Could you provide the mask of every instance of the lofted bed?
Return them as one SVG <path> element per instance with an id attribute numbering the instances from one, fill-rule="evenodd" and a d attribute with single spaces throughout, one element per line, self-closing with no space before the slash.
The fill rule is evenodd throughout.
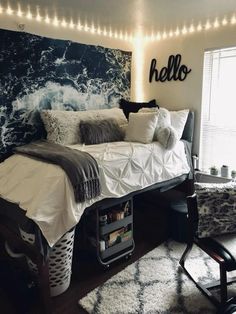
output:
<path id="1" fill-rule="evenodd" d="M 61 243 L 67 243 L 73 248 L 74 229 L 79 222 L 83 214 L 99 209 L 116 204 L 148 190 L 155 189 L 162 191 L 168 190 L 185 181 L 191 184 L 192 175 L 191 152 L 194 117 L 193 112 L 188 111 L 186 117 L 180 139 L 176 141 L 171 149 L 167 149 L 159 141 L 152 141 L 148 143 L 133 142 L 124 137 L 123 141 L 115 141 L 89 145 L 83 143 L 73 144 L 64 144 L 67 148 L 87 153 L 95 159 L 98 166 L 101 191 L 98 196 L 82 201 L 76 200 L 71 181 L 63 169 L 58 165 L 30 155 L 17 151 L 0 164 L 0 208 L 1 220 L 0 233 L 5 239 L 8 252 L 14 255 L 11 251 L 11 243 L 15 248 L 15 243 L 19 242 L 21 249 L 25 254 L 32 249 L 36 255 L 36 259 L 30 254 L 30 264 L 41 273 L 42 287 L 42 295 L 44 299 L 45 308 L 49 308 L 48 295 L 58 295 L 69 287 L 71 271 L 72 249 L 65 246 L 61 247 Z M 70 264 L 67 268 L 67 283 L 59 282 L 60 289 L 52 285 L 52 278 L 49 283 L 50 271 L 50 261 L 55 254 L 54 261 L 62 252 L 69 255 Z M 106 109 L 113 114 L 117 109 L 121 116 L 121 108 Z M 21 237 L 26 244 L 26 249 L 21 242 Z M 51 261 L 51 271 L 56 266 Z M 70 113 L 79 115 L 79 111 Z M 52 145 L 51 141 L 47 141 L 47 145 Z M 48 291 L 45 295 L 45 284 Z M 60 253 L 56 251 L 59 245 Z M 162 110 L 157 108 L 158 114 Z M 13 228 L 15 234 L 11 234 Z M 15 235 L 19 240 L 15 241 Z"/>

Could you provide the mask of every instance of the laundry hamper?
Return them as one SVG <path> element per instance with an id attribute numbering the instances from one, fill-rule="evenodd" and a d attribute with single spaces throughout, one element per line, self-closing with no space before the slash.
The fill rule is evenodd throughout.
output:
<path id="1" fill-rule="evenodd" d="M 50 251 L 48 264 L 49 268 L 49 274 L 50 292 L 51 296 L 55 296 L 59 295 L 65 291 L 69 287 L 71 278 L 72 259 L 73 251 L 74 238 L 75 228 L 66 233 L 53 247 Z M 27 232 L 19 228 L 20 233 L 23 240 L 31 244 L 35 244 L 35 235 Z M 27 256 L 26 258 L 29 268 L 32 272 L 37 273 L 37 267 Z M 9 255 L 13 257 L 21 257 L 23 254 L 14 254 L 6 243 L 5 247 Z"/>

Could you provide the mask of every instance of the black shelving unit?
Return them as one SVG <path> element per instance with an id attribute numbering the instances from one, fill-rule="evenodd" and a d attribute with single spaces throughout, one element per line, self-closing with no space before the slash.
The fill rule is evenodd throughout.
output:
<path id="1" fill-rule="evenodd" d="M 104 206 L 100 207 L 98 206 L 95 210 L 95 217 L 93 212 L 89 215 L 93 215 L 90 220 L 90 228 L 91 232 L 89 238 L 92 245 L 96 250 L 97 258 L 100 264 L 107 267 L 113 262 L 123 257 L 127 257 L 131 256 L 135 246 L 133 236 L 133 202 L 132 198 L 123 198 L 121 199 L 113 200 Z M 95 233 L 94 230 L 94 225 L 95 227 Z"/>

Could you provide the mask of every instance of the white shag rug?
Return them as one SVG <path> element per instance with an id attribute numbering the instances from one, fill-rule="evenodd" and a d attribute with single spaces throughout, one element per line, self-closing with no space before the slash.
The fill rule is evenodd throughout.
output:
<path id="1" fill-rule="evenodd" d="M 185 274 L 179 265 L 179 261 L 186 246 L 185 244 L 179 243 L 173 241 L 169 241 L 151 251 L 132 264 L 89 293 L 78 302 L 88 313 L 95 314 L 166 314 L 173 313 L 200 314 L 216 313 L 216 309 Z M 195 246 L 189 256 L 186 262 L 187 269 L 191 270 L 191 274 L 203 282 L 208 282 L 214 279 L 218 279 L 218 265 L 200 250 Z"/>

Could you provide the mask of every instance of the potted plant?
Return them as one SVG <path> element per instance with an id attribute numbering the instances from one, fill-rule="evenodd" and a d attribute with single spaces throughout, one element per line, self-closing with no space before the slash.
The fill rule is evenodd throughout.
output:
<path id="1" fill-rule="evenodd" d="M 236 177 L 236 170 L 232 170 L 231 172 L 231 176 L 234 180 Z"/>
<path id="2" fill-rule="evenodd" d="M 210 169 L 210 174 L 213 175 L 218 175 L 218 170 L 216 166 L 212 166 Z"/>

